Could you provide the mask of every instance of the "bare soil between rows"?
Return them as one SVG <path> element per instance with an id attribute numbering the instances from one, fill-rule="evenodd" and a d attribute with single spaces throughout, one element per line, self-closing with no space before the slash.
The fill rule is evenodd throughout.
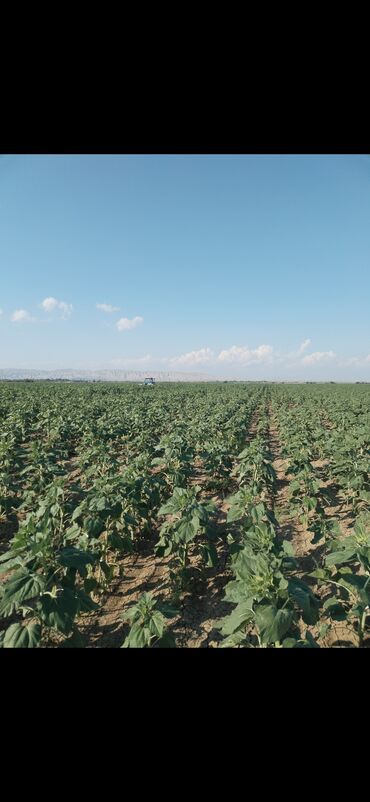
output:
<path id="1" fill-rule="evenodd" d="M 78 625 L 86 646 L 98 648 L 116 648 L 121 646 L 128 631 L 128 627 L 124 625 L 124 614 L 138 599 L 145 592 L 150 592 L 154 597 L 166 602 L 173 601 L 173 590 L 170 580 L 171 557 L 159 558 L 154 555 L 151 547 L 147 545 L 140 553 L 126 556 L 119 561 L 119 567 L 123 575 L 113 581 L 101 599 L 99 609 L 91 614 L 81 616 Z M 180 602 L 176 604 L 180 614 L 170 621 L 168 628 L 175 638 L 177 647 L 216 647 L 222 639 L 218 630 L 214 628 L 214 622 L 229 612 L 230 606 L 221 600 L 225 585 L 231 577 L 226 565 L 228 554 L 226 545 L 222 538 L 222 528 L 227 516 L 223 504 L 218 511 L 215 527 L 219 527 L 219 539 L 216 545 L 218 564 L 215 568 L 201 567 L 200 557 L 190 555 L 189 563 L 192 570 L 192 577 L 187 590 L 181 593 Z M 216 504 L 221 500 L 216 496 L 211 496 Z"/>
<path id="2" fill-rule="evenodd" d="M 281 457 L 281 447 L 279 430 L 270 411 L 270 443 L 271 451 L 274 457 L 273 465 L 277 475 L 277 482 L 275 504 L 275 513 L 279 521 L 281 538 L 292 543 L 298 567 L 297 575 L 310 586 L 315 595 L 323 602 L 327 598 L 333 594 L 329 586 L 319 586 L 310 573 L 321 565 L 323 557 L 327 550 L 323 541 L 313 545 L 314 534 L 307 529 L 295 518 L 289 514 L 289 478 L 285 477 L 289 461 Z M 337 490 L 333 481 L 327 478 L 326 473 L 327 461 L 317 460 L 312 462 L 320 478 L 321 485 L 326 488 L 330 502 L 325 509 L 327 516 L 337 520 L 344 536 L 349 535 L 355 518 L 349 506 L 338 497 Z M 329 633 L 320 640 L 320 647 L 354 648 L 358 647 L 358 637 L 353 627 L 349 622 L 333 622 Z M 307 628 L 315 638 L 318 633 L 318 627 L 308 626 L 301 620 L 300 627 L 303 636 Z M 363 648 L 370 646 L 370 637 L 364 640 Z"/>
<path id="3" fill-rule="evenodd" d="M 190 564 L 194 571 L 194 581 L 189 589 L 182 593 L 178 616 L 170 622 L 169 631 L 175 636 L 177 648 L 218 648 L 222 640 L 219 630 L 214 626 L 216 622 L 231 611 L 230 605 L 223 600 L 225 586 L 232 576 L 228 563 L 228 549 L 225 537 L 225 528 L 228 505 L 222 494 L 213 494 L 205 490 L 202 497 L 213 500 L 218 509 L 215 525 L 219 535 L 216 546 L 219 564 L 214 568 L 207 568 L 200 572 L 200 557 L 190 557 Z M 141 553 L 125 557 L 119 562 L 125 576 L 114 580 L 107 593 L 100 601 L 101 607 L 96 613 L 81 617 L 79 626 L 88 647 L 105 648 L 121 646 L 128 629 L 123 622 L 125 611 L 146 591 L 165 601 L 171 600 L 172 592 L 169 576 L 171 558 L 159 559 L 153 553 L 153 546 L 147 545 Z M 323 586 L 319 587 L 315 579 L 308 574 L 320 565 L 325 551 L 325 543 L 312 544 L 313 533 L 309 531 L 295 518 L 289 514 L 289 479 L 286 475 L 288 460 L 281 458 L 281 446 L 278 428 L 270 408 L 269 423 L 269 443 L 277 478 L 276 491 L 273 501 L 275 513 L 279 521 L 281 538 L 292 543 L 298 567 L 297 574 L 307 583 L 322 602 L 331 594 L 330 588 Z M 326 462 L 317 460 L 313 463 L 318 472 L 322 484 L 327 490 L 330 503 L 326 508 L 326 514 L 339 522 L 343 535 L 349 533 L 353 524 L 353 515 L 350 509 L 338 496 L 334 483 L 326 477 Z M 333 622 L 331 630 L 325 638 L 321 638 L 320 645 L 325 648 L 355 648 L 358 644 L 357 633 L 348 622 Z M 197 460 L 190 483 L 204 485 L 211 477 L 203 471 L 201 460 Z M 253 414 L 246 440 L 246 444 L 255 437 L 259 414 L 258 408 Z M 303 637 L 308 628 L 316 638 L 319 627 L 308 627 L 302 620 L 299 626 Z M 370 638 L 366 638 L 364 646 L 370 646 Z M 230 488 L 227 495 L 234 491 Z"/>
<path id="4" fill-rule="evenodd" d="M 212 477 L 204 471 L 201 460 L 196 460 L 189 485 L 199 484 L 203 488 L 202 497 L 215 503 L 217 510 L 213 526 L 217 535 L 216 546 L 219 564 L 214 568 L 201 566 L 200 557 L 190 556 L 192 580 L 187 590 L 181 594 L 177 605 L 179 612 L 170 622 L 168 629 L 173 634 L 178 648 L 218 648 L 223 639 L 216 625 L 221 618 L 231 612 L 231 605 L 223 600 L 225 587 L 232 576 L 228 563 L 229 554 L 226 539 L 226 519 L 228 507 L 224 493 L 207 490 L 206 485 Z M 125 620 L 125 614 L 144 592 L 151 592 L 155 598 L 165 601 L 173 601 L 173 589 L 170 580 L 171 557 L 159 558 L 152 551 L 158 536 L 157 531 L 153 531 L 151 541 L 143 544 L 138 552 L 121 558 L 117 564 L 117 574 L 106 591 L 99 599 L 99 608 L 92 613 L 81 615 L 76 623 L 82 638 L 82 645 L 88 648 L 118 648 L 122 645 L 129 628 Z M 312 544 L 313 534 L 289 513 L 289 479 L 286 475 L 288 460 L 282 458 L 279 431 L 270 406 L 269 413 L 269 443 L 277 478 L 276 489 L 273 500 L 275 514 L 279 522 L 280 536 L 292 543 L 298 566 L 297 573 L 311 588 L 321 601 L 333 594 L 326 586 L 319 587 L 310 572 L 320 565 L 326 549 L 323 542 Z M 343 535 L 350 533 L 353 522 L 352 510 L 338 496 L 334 482 L 326 478 L 327 462 L 317 460 L 313 464 L 328 495 L 329 502 L 325 513 L 339 522 Z M 325 648 L 354 648 L 359 644 L 355 629 L 347 622 L 333 622 L 331 631 L 319 643 Z M 6 550 L 17 524 L 8 523 L 0 525 L 0 553 Z M 253 414 L 245 443 L 249 443 L 255 436 L 259 414 L 257 408 Z M 317 637 L 317 627 L 308 627 L 301 621 L 300 626 L 302 636 L 308 628 Z M 57 637 L 49 644 L 62 647 L 68 644 Z M 370 636 L 364 642 L 365 647 L 370 647 Z M 69 475 L 73 478 L 80 471 L 76 469 Z M 231 485 L 226 495 L 234 491 Z M 70 460 L 71 469 L 76 467 Z M 1 581 L 8 575 L 2 574 Z"/>
<path id="5" fill-rule="evenodd" d="M 224 494 L 211 492 L 205 488 L 201 498 L 213 501 L 217 508 L 216 518 L 213 522 L 213 527 L 217 534 L 216 547 L 218 558 L 218 565 L 213 568 L 203 568 L 199 557 L 190 556 L 190 565 L 193 570 L 194 578 L 189 588 L 180 595 L 179 615 L 170 622 L 168 629 L 174 636 L 177 648 L 217 648 L 223 639 L 215 624 L 223 617 L 231 612 L 231 605 L 223 600 L 225 586 L 232 577 L 228 562 L 229 554 L 225 536 L 226 517 L 229 506 L 225 500 Z M 124 577 L 114 580 L 106 594 L 100 600 L 100 608 L 93 614 L 81 616 L 78 626 L 88 647 L 103 648 L 115 648 L 122 645 L 127 629 L 123 623 L 125 611 L 136 602 L 142 593 L 150 591 L 154 597 L 169 602 L 173 595 L 169 576 L 171 558 L 157 558 L 153 553 L 153 546 L 147 545 L 141 553 L 124 557 L 119 564 L 124 573 Z M 204 471 L 201 460 L 197 459 L 189 485 L 200 484 L 203 488 L 212 477 Z M 258 408 L 253 412 L 245 443 L 249 442 L 255 437 L 258 420 Z M 227 496 L 233 491 L 230 487 Z"/>

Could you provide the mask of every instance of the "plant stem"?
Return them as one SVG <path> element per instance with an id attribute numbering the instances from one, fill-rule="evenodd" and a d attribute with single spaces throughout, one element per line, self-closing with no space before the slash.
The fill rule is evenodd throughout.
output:
<path id="1" fill-rule="evenodd" d="M 325 579 L 324 582 L 327 582 L 333 584 L 342 589 L 346 591 L 353 596 L 353 597 L 357 602 L 357 597 L 355 593 L 343 585 L 342 585 L 335 581 L 330 579 Z"/>
<path id="2" fill-rule="evenodd" d="M 359 624 L 359 647 L 362 647 L 363 643 L 364 632 L 365 630 L 366 624 L 367 610 L 365 609 L 362 614 Z"/>

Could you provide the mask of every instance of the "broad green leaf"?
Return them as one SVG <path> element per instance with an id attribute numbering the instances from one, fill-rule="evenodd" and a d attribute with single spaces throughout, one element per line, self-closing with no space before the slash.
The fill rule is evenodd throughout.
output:
<path id="1" fill-rule="evenodd" d="M 180 523 L 177 529 L 177 532 L 183 542 L 187 543 L 192 541 L 195 537 L 196 531 L 192 522 L 185 520 Z"/>
<path id="2" fill-rule="evenodd" d="M 160 638 L 162 637 L 164 629 L 164 619 L 160 612 L 154 612 L 151 616 L 149 627 L 153 635 Z"/>
<path id="3" fill-rule="evenodd" d="M 93 511 L 102 511 L 110 507 L 108 499 L 103 496 L 98 496 L 94 498 L 89 502 L 89 509 Z"/>
<path id="4" fill-rule="evenodd" d="M 296 579 L 289 580 L 289 592 L 301 609 L 303 621 L 307 624 L 312 625 L 316 623 L 318 619 L 318 602 L 314 597 L 309 588 L 302 583 L 298 583 Z"/>
<path id="5" fill-rule="evenodd" d="M 305 637 L 308 644 L 311 648 L 320 648 L 319 644 L 318 644 L 309 631 L 306 631 L 306 633 Z"/>
<path id="6" fill-rule="evenodd" d="M 96 560 L 95 555 L 88 551 L 82 550 L 73 546 L 69 546 L 62 549 L 57 556 L 57 559 L 60 564 L 66 567 L 71 567 L 79 570 L 89 564 L 93 564 Z"/>
<path id="7" fill-rule="evenodd" d="M 219 644 L 220 648 L 231 648 L 239 646 L 246 641 L 246 636 L 244 630 L 239 630 L 227 637 Z"/>
<path id="8" fill-rule="evenodd" d="M 43 591 L 45 584 L 44 578 L 38 574 L 33 574 L 26 571 L 21 571 L 13 575 L 6 583 L 3 597 L 0 604 L 0 615 L 6 615 L 16 607 L 16 608 L 24 601 L 37 597 Z"/>
<path id="9" fill-rule="evenodd" d="M 66 635 L 71 632 L 74 620 L 78 610 L 78 602 L 75 594 L 71 589 L 65 588 L 56 596 L 52 596 L 48 594 L 43 594 L 40 599 L 40 612 L 41 618 L 47 627 L 53 628 Z"/>
<path id="10" fill-rule="evenodd" d="M 65 538 L 67 541 L 76 539 L 79 535 L 81 530 L 79 525 L 75 522 L 65 531 Z"/>
<path id="11" fill-rule="evenodd" d="M 277 610 L 275 606 L 271 605 L 264 605 L 260 604 L 255 607 L 255 615 L 256 623 L 262 642 L 266 644 L 273 643 L 281 640 L 289 629 L 292 622 L 293 615 L 292 611 L 286 609 Z"/>
<path id="12" fill-rule="evenodd" d="M 350 560 L 354 557 L 356 553 L 355 549 L 351 548 L 345 549 L 335 552 L 328 554 L 325 558 L 325 562 L 327 566 L 340 565 Z"/>
<path id="13" fill-rule="evenodd" d="M 250 601 L 246 601 L 239 604 L 232 613 L 221 620 L 218 625 L 223 635 L 230 635 L 250 621 L 253 620 L 254 616 Z"/>
<path id="14" fill-rule="evenodd" d="M 25 625 L 18 623 L 13 624 L 5 631 L 3 642 L 3 648 L 35 648 L 38 646 L 41 639 L 41 627 L 39 623 L 33 622 Z"/>
<path id="15" fill-rule="evenodd" d="M 225 601 L 226 601 L 238 604 L 242 602 L 248 602 L 251 608 L 253 603 L 253 599 L 248 595 L 244 583 L 237 580 L 232 580 L 226 585 L 224 597 Z"/>
<path id="16" fill-rule="evenodd" d="M 93 601 L 89 595 L 81 589 L 76 589 L 74 591 L 78 606 L 78 613 L 83 612 L 90 612 L 99 608 L 99 604 Z"/>
<path id="17" fill-rule="evenodd" d="M 13 558 L 8 560 L 7 562 L 0 566 L 0 575 L 9 571 L 17 566 L 23 565 L 22 564 L 22 558 L 20 557 L 15 557 Z"/>
<path id="18" fill-rule="evenodd" d="M 87 534 L 91 538 L 97 538 L 105 530 L 105 526 L 104 521 L 98 518 L 87 517 L 83 521 L 82 528 Z"/>
<path id="19" fill-rule="evenodd" d="M 323 569 L 316 569 L 316 570 L 309 573 L 309 576 L 319 579 L 324 580 L 328 577 L 328 573 Z"/>
<path id="20" fill-rule="evenodd" d="M 85 509 L 85 505 L 86 504 L 82 503 L 75 508 L 72 514 L 72 518 L 71 519 L 73 523 L 78 517 L 80 517 L 82 515 Z"/>
<path id="21" fill-rule="evenodd" d="M 282 646 L 285 648 L 296 648 L 297 644 L 297 642 L 295 638 L 289 637 L 290 638 L 285 638 L 282 643 Z"/>
<path id="22" fill-rule="evenodd" d="M 241 506 L 235 505 L 230 508 L 227 514 L 227 522 L 230 523 L 234 521 L 239 520 L 245 515 L 245 511 L 243 507 Z"/>
<path id="23" fill-rule="evenodd" d="M 329 617 L 336 621 L 342 621 L 346 620 L 347 614 L 344 606 L 342 602 L 336 597 L 332 596 L 324 602 L 323 607 L 323 611 L 325 611 Z"/>
<path id="24" fill-rule="evenodd" d="M 202 554 L 203 558 L 209 567 L 216 567 L 218 562 L 218 557 L 216 547 L 212 544 L 204 544 L 201 546 Z"/>
<path id="25" fill-rule="evenodd" d="M 122 645 L 123 648 L 143 648 L 149 645 L 150 639 L 150 633 L 146 633 L 145 628 L 138 624 L 134 624 L 131 629 L 129 634 Z"/>
<path id="26" fill-rule="evenodd" d="M 0 556 L 0 564 L 16 556 L 14 552 L 12 550 L 8 550 L 10 551 L 7 551 L 1 555 Z"/>

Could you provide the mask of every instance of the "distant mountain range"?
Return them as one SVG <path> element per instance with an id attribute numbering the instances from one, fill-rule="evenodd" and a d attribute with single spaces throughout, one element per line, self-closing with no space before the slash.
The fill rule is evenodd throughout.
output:
<path id="1" fill-rule="evenodd" d="M 89 381 L 142 382 L 147 376 L 151 376 L 160 382 L 177 382 L 181 381 L 186 382 L 221 381 L 223 380 L 206 374 L 196 373 L 169 372 L 159 371 L 138 371 L 114 369 L 112 370 L 80 370 L 70 369 L 52 370 L 0 369 L 0 380 L 54 380 L 77 381 Z"/>

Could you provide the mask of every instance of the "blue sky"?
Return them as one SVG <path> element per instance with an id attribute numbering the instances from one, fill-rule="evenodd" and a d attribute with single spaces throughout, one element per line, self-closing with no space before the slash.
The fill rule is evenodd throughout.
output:
<path id="1" fill-rule="evenodd" d="M 272 378 L 370 380 L 370 156 L 259 155 L 25 156 L 16 155 L 0 157 L 0 368 L 113 368 L 177 370 L 251 379 Z M 97 304 L 115 307 L 116 311 L 97 308 Z"/>

